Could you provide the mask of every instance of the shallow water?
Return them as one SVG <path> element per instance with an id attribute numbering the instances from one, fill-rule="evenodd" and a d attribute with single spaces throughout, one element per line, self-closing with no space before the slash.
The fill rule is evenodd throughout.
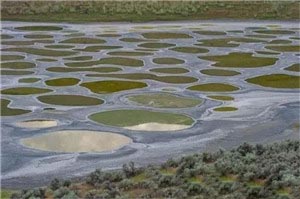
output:
<path id="1" fill-rule="evenodd" d="M 202 99 L 194 98 L 180 97 L 180 96 L 164 93 L 151 93 L 149 94 L 133 95 L 129 95 L 127 99 L 129 100 L 129 103 L 134 102 L 142 106 L 154 107 L 159 108 L 183 108 L 194 107 L 198 105 L 202 102 Z"/>
<path id="2" fill-rule="evenodd" d="M 30 138 L 22 139 L 21 143 L 28 147 L 36 149 L 49 151 L 68 152 L 99 152 L 108 151 L 112 150 L 117 149 L 131 142 L 131 139 L 125 136 L 111 133 L 103 132 L 84 131 L 74 130 L 66 130 L 64 131 L 59 131 L 43 135 Z"/>
<path id="3" fill-rule="evenodd" d="M 58 125 L 58 122 L 54 120 L 43 120 L 39 119 L 37 120 L 31 120 L 21 121 L 16 123 L 16 126 L 24 128 L 34 129 L 45 128 L 54 127 Z"/>
<path id="4" fill-rule="evenodd" d="M 114 110 L 95 113 L 89 116 L 90 119 L 98 123 L 102 124 L 107 125 L 132 129 L 135 129 L 135 127 L 131 128 L 131 126 L 135 126 L 143 124 L 155 123 L 157 125 L 162 124 L 162 126 L 165 124 L 171 124 L 169 125 L 176 124 L 190 126 L 195 122 L 189 117 L 185 115 L 165 112 L 161 112 L 145 110 L 127 110 Z M 154 129 L 153 127 L 153 131 L 159 131 L 160 128 Z"/>
<path id="5" fill-rule="evenodd" d="M 291 130 L 291 126 L 299 120 L 299 55 L 299 36 L 298 23 L 274 21 L 275 27 L 269 27 L 270 22 L 259 21 L 247 22 L 210 21 L 160 22 L 143 24 L 123 23 L 108 23 L 114 32 L 107 33 L 107 24 L 89 24 L 2 22 L 1 66 L 2 121 L 2 183 L 4 187 L 21 188 L 46 184 L 54 177 L 68 177 L 81 176 L 97 168 L 110 169 L 118 168 L 129 161 L 134 161 L 141 165 L 160 162 L 169 158 L 199 151 L 233 147 L 243 142 L 263 143 L 286 139 L 299 139 L 299 131 Z M 39 118 L 45 121 L 57 121 L 57 125 L 39 124 Z M 100 132 L 109 132 L 109 138 Z M 25 125 L 17 125 L 25 121 Z M 124 136 L 120 139 L 116 136 Z"/>
<path id="6" fill-rule="evenodd" d="M 172 132 L 185 129 L 190 128 L 190 125 L 172 124 L 154 123 L 144 123 L 142 124 L 138 124 L 138 125 L 123 127 L 126 129 L 137 131 L 146 131 L 150 132 L 161 131 Z"/>

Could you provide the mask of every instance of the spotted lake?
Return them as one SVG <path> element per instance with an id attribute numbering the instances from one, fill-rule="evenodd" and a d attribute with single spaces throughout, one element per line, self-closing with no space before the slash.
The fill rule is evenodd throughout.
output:
<path id="1" fill-rule="evenodd" d="M 299 54 L 300 42 L 298 22 L 264 21 L 241 22 L 215 21 L 202 21 L 167 23 L 109 23 L 93 24 L 39 23 L 9 22 L 2 22 L 1 39 L 1 113 L 2 186 L 9 188 L 22 188 L 38 186 L 47 183 L 54 177 L 70 178 L 83 176 L 96 168 L 109 169 L 118 169 L 125 163 L 133 161 L 140 165 L 159 163 L 171 157 L 207 150 L 229 149 L 243 142 L 264 143 L 287 139 L 299 139 L 299 86 L 300 76 Z"/>

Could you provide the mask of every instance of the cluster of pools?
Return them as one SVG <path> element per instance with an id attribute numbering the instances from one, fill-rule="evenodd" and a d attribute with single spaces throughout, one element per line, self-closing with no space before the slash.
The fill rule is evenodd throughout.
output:
<path id="1" fill-rule="evenodd" d="M 198 130 L 198 123 L 214 116 L 219 119 L 244 114 L 248 110 L 241 110 L 245 106 L 238 97 L 253 91 L 265 91 L 271 93 L 291 92 L 296 97 L 300 87 L 300 70 L 299 57 L 300 43 L 299 28 L 293 23 L 259 23 L 254 26 L 250 23 L 202 23 L 198 22 L 178 23 L 128 24 L 37 24 L 18 22 L 3 22 L 1 37 L 1 105 L 2 129 L 5 136 L 23 150 L 28 150 L 32 153 L 41 154 L 45 151 L 56 152 L 103 152 L 119 150 L 137 141 L 133 135 L 139 133 L 148 134 L 158 132 L 173 133 L 181 133 L 188 129 Z M 10 137 L 9 132 L 25 131 L 25 134 Z M 76 126 L 75 123 L 87 125 Z"/>

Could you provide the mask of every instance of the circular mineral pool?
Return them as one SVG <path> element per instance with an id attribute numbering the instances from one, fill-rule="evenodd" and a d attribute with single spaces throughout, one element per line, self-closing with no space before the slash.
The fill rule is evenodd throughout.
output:
<path id="1" fill-rule="evenodd" d="M 141 131 L 172 131 L 181 130 L 189 128 L 193 125 L 194 121 L 191 117 L 181 114 L 172 113 L 166 112 L 160 112 L 144 110 L 113 110 L 111 111 L 106 111 L 93 114 L 89 116 L 90 119 L 98 123 L 111 126 L 119 127 L 130 130 Z"/>
<path id="2" fill-rule="evenodd" d="M 16 126 L 24 128 L 34 129 L 43 128 L 47 128 L 57 126 L 58 122 L 55 120 L 50 120 L 38 119 L 36 120 L 29 120 L 18 122 L 17 121 Z"/>
<path id="3" fill-rule="evenodd" d="M 115 150 L 124 146 L 132 142 L 130 138 L 123 135 L 107 132 L 102 132 L 83 130 L 65 130 L 63 131 L 58 131 L 28 138 L 22 139 L 21 143 L 27 147 L 31 148 L 45 151 L 62 152 L 97 152 L 110 151 Z"/>

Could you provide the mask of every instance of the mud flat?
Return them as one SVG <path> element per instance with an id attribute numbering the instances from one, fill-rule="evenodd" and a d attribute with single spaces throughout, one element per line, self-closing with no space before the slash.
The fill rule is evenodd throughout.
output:
<path id="1" fill-rule="evenodd" d="M 299 139 L 299 128 L 293 128 L 299 121 L 299 54 L 299 31 L 297 22 L 272 21 L 272 28 L 269 21 L 198 21 L 172 22 L 155 22 L 144 24 L 126 23 L 94 24 L 40 23 L 12 22 L 4 21 L 2 25 L 1 67 L 1 113 L 2 187 L 7 188 L 26 188 L 44 185 L 56 177 L 72 178 L 81 177 L 97 168 L 105 170 L 120 169 L 125 162 L 134 161 L 138 165 L 157 164 L 169 158 L 207 150 L 230 149 L 244 142 L 257 143 L 266 143 L 288 139 Z"/>

